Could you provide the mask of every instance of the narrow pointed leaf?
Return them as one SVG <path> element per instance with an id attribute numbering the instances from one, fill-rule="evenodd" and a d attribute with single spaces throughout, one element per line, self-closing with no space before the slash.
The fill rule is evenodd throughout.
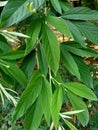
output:
<path id="1" fill-rule="evenodd" d="M 68 27 L 65 23 L 63 19 L 59 17 L 49 16 L 46 17 L 47 22 L 53 26 L 60 32 L 63 34 L 65 34 L 67 36 L 71 36 L 71 33 Z"/>
<path id="2" fill-rule="evenodd" d="M 34 104 L 30 107 L 26 113 L 25 118 L 24 127 L 25 125 L 25 130 L 36 130 L 38 127 L 40 123 L 43 113 L 41 105 L 41 101 L 39 97 Z"/>
<path id="3" fill-rule="evenodd" d="M 86 126 L 89 120 L 89 115 L 88 110 L 85 104 L 82 100 L 83 99 L 81 99 L 77 96 L 74 94 L 70 92 L 68 92 L 68 97 L 75 111 L 76 110 L 85 110 L 81 113 L 79 113 L 77 114 L 78 118 L 83 126 Z"/>
<path id="4" fill-rule="evenodd" d="M 77 27 L 80 31 L 82 35 L 91 41 L 92 43 L 97 44 L 98 44 L 98 27 L 95 25 L 89 22 L 85 22 L 81 21 L 81 22 L 76 21 L 78 22 L 73 22 L 74 25 L 77 26 Z"/>
<path id="5" fill-rule="evenodd" d="M 32 3 L 30 7 L 32 11 L 33 9 L 37 10 L 44 2 L 44 0 L 39 1 L 41 0 L 13 0 L 15 1 L 9 0 L 5 7 L 4 8 L 4 9 L 1 15 L 1 22 L 5 24 L 2 26 L 8 27 L 6 26 L 10 26 L 21 21 L 26 18 L 32 14 L 30 11 L 30 10 L 27 9 L 28 4 Z"/>
<path id="6" fill-rule="evenodd" d="M 97 98 L 93 91 L 86 86 L 80 83 L 76 83 L 75 81 L 74 83 L 68 82 L 70 83 L 66 83 L 64 84 L 65 88 L 66 88 L 77 95 L 84 98 L 91 100 L 97 100 Z"/>
<path id="7" fill-rule="evenodd" d="M 82 36 L 81 32 L 76 25 L 71 22 L 72 21 L 66 20 L 65 21 L 65 22 L 69 28 L 75 41 L 79 43 L 84 47 L 85 47 L 85 43 Z"/>
<path id="8" fill-rule="evenodd" d="M 21 64 L 21 68 L 25 74 L 27 78 L 27 79 L 31 79 L 30 78 L 33 72 L 36 62 L 36 56 L 35 52 L 36 54 L 35 50 L 33 51 L 32 51 L 26 56 L 25 57 L 22 62 Z"/>
<path id="9" fill-rule="evenodd" d="M 50 121 L 51 109 L 52 96 L 52 92 L 50 84 L 45 77 L 43 77 L 43 81 L 42 85 L 41 96 L 40 94 L 42 108 L 45 118 L 49 126 Z"/>
<path id="10" fill-rule="evenodd" d="M 2 50 L 2 52 L 6 52 L 11 51 L 11 47 L 8 43 L 4 36 L 0 34 L 0 54 Z"/>
<path id="11" fill-rule="evenodd" d="M 63 47 L 68 51 L 76 55 L 84 57 L 84 56 L 87 57 L 98 57 L 98 52 L 97 52 L 94 50 L 90 48 L 84 48 L 80 46 L 79 48 L 79 44 L 72 41 L 69 41 L 62 44 L 66 47 Z"/>
<path id="12" fill-rule="evenodd" d="M 10 75 L 16 79 L 22 86 L 26 86 L 27 82 L 27 80 L 24 74 L 20 68 L 15 64 L 8 62 L 9 61 L 0 60 L 0 64 L 1 70 L 3 66 L 3 70 L 4 68 L 6 72 L 10 77 Z"/>
<path id="13" fill-rule="evenodd" d="M 35 101 L 39 95 L 41 91 L 42 85 L 42 80 L 41 73 L 38 71 L 36 71 L 32 76 L 27 86 L 27 87 L 23 93 L 15 109 L 13 119 L 14 121 L 21 117 L 31 106 Z"/>
<path id="14" fill-rule="evenodd" d="M 47 75 L 48 69 L 48 65 L 45 54 L 43 49 L 43 45 L 41 43 L 38 48 L 38 57 L 39 67 L 42 73 L 45 73 L 43 74 Z"/>
<path id="15" fill-rule="evenodd" d="M 62 89 L 62 87 L 61 86 L 57 86 L 57 87 L 53 95 L 52 102 L 52 109 L 51 107 L 52 111 L 52 115 L 53 121 L 56 127 L 58 125 L 59 115 L 62 103 L 63 94 Z"/>
<path id="16" fill-rule="evenodd" d="M 80 75 L 80 80 L 86 84 L 86 86 L 90 87 L 88 88 L 93 88 L 93 81 L 91 76 L 90 71 L 88 67 L 85 63 L 82 58 L 74 55 L 73 57 L 78 66 Z"/>
<path id="17" fill-rule="evenodd" d="M 40 19 L 36 19 L 36 21 L 35 19 L 29 27 L 27 33 L 27 35 L 31 37 L 32 38 L 27 39 L 26 48 L 26 54 L 30 52 L 33 48 L 36 43 L 37 39 L 38 41 L 38 36 L 40 32 L 41 27 L 41 23 Z"/>
<path id="18" fill-rule="evenodd" d="M 61 14 L 62 13 L 61 6 L 59 0 L 50 0 L 52 5 L 56 11 L 60 13 Z"/>
<path id="19" fill-rule="evenodd" d="M 64 119 L 64 121 L 68 127 L 72 130 L 78 130 L 73 124 L 68 121 L 69 120 Z"/>
<path id="20" fill-rule="evenodd" d="M 1 59 L 10 60 L 14 60 L 19 59 L 25 56 L 25 52 L 24 51 L 20 51 L 16 50 L 18 51 L 11 51 L 4 53 L 3 52 L 0 56 Z"/>
<path id="21" fill-rule="evenodd" d="M 43 25 L 42 40 L 45 53 L 48 63 L 53 72 L 56 73 L 58 69 L 59 65 L 60 55 L 60 51 L 59 44 L 55 35 L 49 27 L 45 25 Z"/>
<path id="22" fill-rule="evenodd" d="M 75 61 L 69 52 L 65 50 L 64 46 L 63 45 L 62 43 L 61 46 L 61 59 L 65 65 L 68 70 L 74 75 L 78 77 L 80 80 L 80 75 L 78 67 Z"/>
<path id="23" fill-rule="evenodd" d="M 75 7 L 77 8 L 73 8 L 65 12 L 62 16 L 63 18 L 77 20 L 97 20 L 98 18 L 98 11 L 92 10 L 86 7 Z"/>
<path id="24" fill-rule="evenodd" d="M 71 111 L 60 113 L 61 114 L 66 115 L 70 115 L 77 114 L 84 111 L 85 110 L 74 110 L 76 111 Z"/>

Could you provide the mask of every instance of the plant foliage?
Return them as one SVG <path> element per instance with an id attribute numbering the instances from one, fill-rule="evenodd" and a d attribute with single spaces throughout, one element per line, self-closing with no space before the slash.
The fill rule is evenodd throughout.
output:
<path id="1" fill-rule="evenodd" d="M 89 120 L 89 115 L 87 107 L 83 100 L 84 98 L 91 101 L 97 101 L 97 98 L 93 91 L 93 82 L 91 74 L 89 69 L 84 60 L 84 57 L 97 57 L 98 53 L 92 49 L 88 48 L 88 44 L 85 39 L 87 39 L 94 44 L 98 44 L 98 27 L 91 22 L 98 19 L 98 11 L 92 11 L 91 9 L 84 7 L 78 7 L 74 8 L 69 5 L 66 1 L 60 0 L 9 0 L 1 13 L 0 30 L 0 85 L 5 87 L 9 87 L 13 86 L 15 87 L 19 86 L 24 90 L 20 98 L 14 111 L 13 122 L 14 122 L 23 116 L 25 130 L 35 130 L 41 125 L 41 121 L 45 120 L 47 124 L 50 128 L 52 123 L 54 128 L 59 128 L 63 128 L 60 123 L 61 117 L 71 130 L 76 129 L 67 119 L 69 117 L 62 118 L 62 107 L 64 98 L 67 100 L 69 100 L 73 108 L 76 112 L 78 118 L 80 122 L 83 126 L 86 126 Z M 71 74 L 76 77 L 78 82 L 64 82 L 59 72 L 59 68 L 61 61 Z M 25 34 L 11 33 L 10 32 L 5 34 L 2 30 L 12 26 L 20 26 L 22 23 L 22 26 L 26 26 L 26 30 Z M 13 46 L 9 41 L 8 36 L 13 35 L 17 37 L 17 36 L 24 37 L 22 45 L 21 43 L 14 51 Z M 72 41 L 70 41 L 59 43 L 58 36 L 54 33 L 53 29 L 54 27 L 57 31 L 66 36 Z M 1 93 L 1 87 L 0 90 Z"/>

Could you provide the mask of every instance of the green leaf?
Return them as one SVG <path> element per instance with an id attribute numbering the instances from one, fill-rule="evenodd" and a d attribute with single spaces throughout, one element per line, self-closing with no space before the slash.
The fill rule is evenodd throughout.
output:
<path id="1" fill-rule="evenodd" d="M 60 1 L 61 7 L 64 12 L 72 8 L 73 8 L 71 4 L 66 1 Z"/>
<path id="2" fill-rule="evenodd" d="M 50 121 L 51 111 L 52 95 L 52 90 L 50 84 L 47 79 L 43 76 L 42 88 L 40 96 L 41 100 L 41 104 L 44 115 L 46 120 L 49 126 Z"/>
<path id="3" fill-rule="evenodd" d="M 32 38 L 27 39 L 26 48 L 26 54 L 30 52 L 34 47 L 34 46 L 36 43 L 38 39 L 39 34 L 41 29 L 41 20 L 40 19 L 36 19 L 36 21 L 35 19 L 29 27 L 27 31 L 27 35 L 31 37 Z"/>
<path id="4" fill-rule="evenodd" d="M 3 11 L 1 15 L 1 22 L 5 24 L 2 26 L 10 26 L 21 21 L 26 18 L 32 14 L 27 8 L 28 4 L 32 3 L 30 7 L 32 11 L 33 9 L 37 10 L 44 2 L 44 0 L 39 1 L 41 0 L 16 0 L 12 1 L 14 0 L 9 0 L 5 7 L 4 7 Z"/>
<path id="5" fill-rule="evenodd" d="M 11 51 L 0 54 L 0 58 L 2 59 L 9 60 L 14 60 L 19 59 L 25 56 L 24 54 L 26 53 L 24 51 L 20 51 L 16 50 L 17 51 Z"/>
<path id="6" fill-rule="evenodd" d="M 15 82 L 16 80 L 10 75 L 12 74 L 9 74 L 5 68 L 6 67 L 2 67 L 0 68 L 0 72 L 2 76 L 2 78 L 0 80 L 0 84 L 1 82 L 4 86 L 8 87 L 15 86 Z M 1 70 L 1 68 L 2 68 L 2 69 Z"/>
<path id="7" fill-rule="evenodd" d="M 89 22 L 85 22 L 81 21 L 81 22 L 76 21 L 78 22 L 73 22 L 74 25 L 77 26 L 77 27 L 80 31 L 82 35 L 91 41 L 92 43 L 97 44 L 98 44 L 98 27 L 95 25 Z"/>
<path id="8" fill-rule="evenodd" d="M 61 117 L 63 115 L 70 115 L 77 114 L 84 111 L 85 110 L 74 110 L 76 111 L 71 111 L 60 113 Z"/>
<path id="9" fill-rule="evenodd" d="M 53 72 L 56 73 L 58 69 L 59 65 L 60 55 L 60 51 L 59 44 L 55 35 L 52 30 L 49 29 L 51 28 L 47 27 L 49 26 L 43 25 L 42 38 L 43 45 L 46 57 L 49 65 Z"/>
<path id="10" fill-rule="evenodd" d="M 50 0 L 51 3 L 55 10 L 61 14 L 62 13 L 61 6 L 59 0 Z"/>
<path id="11" fill-rule="evenodd" d="M 88 67 L 85 63 L 82 58 L 74 55 L 73 57 L 75 61 L 76 62 L 79 69 L 80 75 L 80 80 L 86 84 L 86 86 L 90 87 L 88 88 L 93 88 L 93 81 L 91 76 L 90 71 Z"/>
<path id="12" fill-rule="evenodd" d="M 64 48 L 68 51 L 76 55 L 84 57 L 98 57 L 98 52 L 97 52 L 94 50 L 90 48 L 84 48 L 81 46 L 79 46 L 79 44 L 73 41 L 67 41 L 69 42 L 64 42 L 63 45 Z"/>
<path id="13" fill-rule="evenodd" d="M 63 44 L 61 44 L 60 48 L 61 46 L 61 59 L 65 65 L 68 70 L 74 75 L 78 77 L 80 80 L 80 75 L 78 67 L 75 61 L 69 52 L 67 51 L 66 50 Z"/>
<path id="14" fill-rule="evenodd" d="M 68 121 L 69 120 L 64 119 L 64 121 L 68 127 L 72 130 L 78 130 L 73 124 Z"/>
<path id="15" fill-rule="evenodd" d="M 40 42 L 40 44 L 38 48 L 38 57 L 39 67 L 42 73 L 45 73 L 43 74 L 47 75 L 48 69 L 48 64 L 44 53 L 43 46 Z"/>
<path id="16" fill-rule="evenodd" d="M 13 77 L 23 86 L 26 86 L 27 82 L 27 80 L 24 74 L 21 70 L 22 69 L 18 69 L 20 68 L 15 64 L 8 62 L 9 61 L 0 60 L 0 65 L 1 69 L 4 68 L 2 69 L 6 69 L 5 70 L 9 76 L 11 75 Z"/>
<path id="17" fill-rule="evenodd" d="M 65 20 L 66 25 L 68 26 L 70 30 L 75 41 L 79 43 L 84 47 L 85 47 L 85 43 L 82 37 L 82 36 L 81 32 L 77 26 L 70 21 L 69 20 Z"/>
<path id="18" fill-rule="evenodd" d="M 68 83 L 66 83 L 64 84 L 65 88 L 66 88 L 77 95 L 84 98 L 91 100 L 97 100 L 97 98 L 93 91 L 91 89 L 87 88 L 88 87 L 80 83 L 72 82 L 74 83 L 70 82 Z"/>
<path id="19" fill-rule="evenodd" d="M 63 19 L 59 17 L 49 16 L 45 17 L 45 18 L 49 24 L 50 24 L 56 28 L 57 30 L 63 34 L 65 34 L 67 36 L 71 36 L 71 33 L 68 27 L 65 23 Z"/>
<path id="20" fill-rule="evenodd" d="M 11 51 L 11 47 L 8 43 L 4 36 L 0 34 L 0 50 L 1 50 L 0 52 L 0 54 L 2 50 L 2 52 L 6 52 Z"/>
<path id="21" fill-rule="evenodd" d="M 42 85 L 42 80 L 41 73 L 38 71 L 36 71 L 32 76 L 27 86 L 27 87 L 23 93 L 16 107 L 14 112 L 13 121 L 17 120 L 19 118 L 24 114 L 25 114 L 25 113 L 31 106 L 35 101 L 39 95 L 41 91 Z"/>
<path id="22" fill-rule="evenodd" d="M 36 50 L 32 51 L 23 59 L 21 66 L 22 71 L 24 72 L 27 78 L 28 79 L 29 79 L 33 72 L 35 66 L 36 60 L 36 56 L 35 51 Z"/>
<path id="23" fill-rule="evenodd" d="M 77 8 L 73 8 L 65 12 L 63 12 L 65 13 L 61 16 L 66 19 L 81 20 L 97 20 L 98 18 L 98 11 L 92 10 L 86 7 L 75 7 Z"/>
<path id="24" fill-rule="evenodd" d="M 25 115 L 25 123 L 24 121 L 25 130 L 36 130 L 38 127 L 40 123 L 43 113 L 41 105 L 41 101 L 39 97 L 35 102 L 34 104 L 33 102 L 33 104 L 28 110 Z"/>
<path id="25" fill-rule="evenodd" d="M 79 113 L 77 114 L 78 118 L 83 126 L 86 126 L 89 120 L 89 115 L 88 110 L 85 104 L 79 97 L 74 94 L 70 92 L 68 92 L 68 98 L 69 98 L 72 105 L 75 111 L 76 110 L 85 110 L 81 113 Z"/>
<path id="26" fill-rule="evenodd" d="M 53 95 L 52 102 L 52 109 L 51 107 L 53 121 L 56 127 L 58 125 L 59 115 L 62 104 L 63 95 L 62 88 L 61 86 L 57 86 L 57 87 Z"/>

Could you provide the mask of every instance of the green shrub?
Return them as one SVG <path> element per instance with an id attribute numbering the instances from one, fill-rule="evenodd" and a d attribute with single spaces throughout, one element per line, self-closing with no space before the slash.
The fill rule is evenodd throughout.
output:
<path id="1" fill-rule="evenodd" d="M 69 128 L 73 130 L 78 130 L 70 121 L 71 115 L 76 114 L 80 123 L 84 126 L 88 125 L 89 119 L 89 114 L 88 109 L 83 99 L 86 99 L 92 101 L 97 101 L 97 97 L 92 90 L 94 89 L 93 84 L 93 80 L 89 69 L 84 60 L 84 57 L 98 57 L 98 52 L 95 51 L 87 46 L 88 44 L 86 41 L 87 39 L 94 44 L 98 44 L 98 27 L 91 22 L 98 19 L 98 11 L 94 11 L 88 8 L 84 7 L 78 7 L 74 8 L 69 5 L 66 1 L 60 0 L 9 0 L 1 14 L 0 33 L 0 84 L 5 87 L 10 87 L 16 90 L 18 89 L 20 94 L 24 90 L 20 98 L 14 111 L 13 122 L 23 117 L 25 130 L 36 130 L 39 126 L 39 129 L 44 129 L 43 127 L 41 128 L 42 124 L 45 123 L 47 129 L 50 128 L 50 130 L 54 127 L 60 129 L 64 129 L 63 121 Z M 66 80 L 64 81 L 59 70 L 60 63 L 63 63 L 68 71 L 76 78 L 75 82 L 68 81 Z M 57 37 L 53 30 L 53 27 L 62 34 L 68 37 L 70 40 L 66 42 L 60 43 L 58 42 Z M 65 103 L 70 100 L 72 111 L 66 113 L 67 109 L 63 112 L 61 111 L 63 103 L 67 104 Z M 17 32 L 6 30 L 9 26 L 11 30 L 11 26 L 26 30 L 25 34 Z M 23 37 L 22 39 L 20 38 L 19 39 L 16 37 Z M 19 45 L 17 47 L 13 45 Z"/>

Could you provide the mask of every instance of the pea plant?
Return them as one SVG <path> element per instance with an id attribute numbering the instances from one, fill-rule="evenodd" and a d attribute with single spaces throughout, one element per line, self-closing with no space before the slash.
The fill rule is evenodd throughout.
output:
<path id="1" fill-rule="evenodd" d="M 17 121 L 18 119 L 23 118 L 24 122 L 24 126 L 25 130 L 35 130 L 39 128 L 43 120 L 45 121 L 50 130 L 55 129 L 65 129 L 61 121 L 62 120 L 72 130 L 78 130 L 70 121 L 71 115 L 76 114 L 79 121 L 83 126 L 87 125 L 89 121 L 89 114 L 88 109 L 84 101 L 85 98 L 89 101 L 97 101 L 97 98 L 93 91 L 93 82 L 91 73 L 87 65 L 84 60 L 84 57 L 98 57 L 98 52 L 97 52 L 91 48 L 89 48 L 88 41 L 92 42 L 92 44 L 98 44 L 98 27 L 93 22 L 98 19 L 98 11 L 94 10 L 84 7 L 73 7 L 65 0 L 8 0 L 8 1 L 0 15 L 0 86 L 14 89 L 18 87 L 18 88 L 22 88 L 23 92 L 20 97 L 15 108 L 13 116 L 13 122 Z M 66 68 L 71 74 L 77 78 L 76 82 L 69 81 L 69 82 L 62 80 L 62 77 L 60 73 L 59 67 L 62 62 Z M 58 35 L 55 34 L 53 28 L 69 39 L 68 41 L 58 42 Z M 70 112 L 65 109 L 65 111 L 62 111 L 62 107 L 64 102 L 66 105 L 66 101 L 70 102 L 72 109 Z M 25 28 L 25 32 L 11 31 L 9 28 L 17 27 L 21 28 Z M 21 38 L 18 37 L 22 37 L 22 44 L 21 42 Z M 16 48 L 13 47 L 17 44 Z M 0 92 L 2 91 L 0 88 Z"/>

